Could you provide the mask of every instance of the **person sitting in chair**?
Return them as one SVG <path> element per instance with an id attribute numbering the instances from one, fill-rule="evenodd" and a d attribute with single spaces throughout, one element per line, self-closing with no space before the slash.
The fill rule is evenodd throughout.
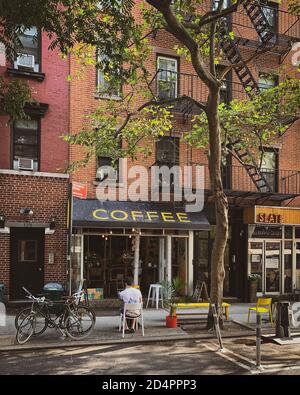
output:
<path id="1" fill-rule="evenodd" d="M 125 282 L 125 288 L 123 291 L 119 292 L 119 297 L 123 302 L 127 304 L 131 304 L 142 303 L 142 295 L 139 289 L 134 288 L 132 287 L 133 283 L 133 279 L 132 277 L 128 277 Z M 126 322 L 126 332 L 129 333 L 133 333 L 134 331 L 135 318 L 139 316 L 140 315 L 140 311 L 131 311 L 127 313 L 129 314 L 130 312 L 130 317 Z M 131 321 L 131 328 L 128 327 L 127 321 Z M 124 313 L 124 305 L 121 309 L 121 313 Z"/>

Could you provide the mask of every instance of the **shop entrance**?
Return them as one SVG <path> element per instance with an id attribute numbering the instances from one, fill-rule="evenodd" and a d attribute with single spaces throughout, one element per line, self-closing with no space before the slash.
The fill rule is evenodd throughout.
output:
<path id="1" fill-rule="evenodd" d="M 249 250 L 250 268 L 251 274 L 255 274 L 259 275 L 258 289 L 258 293 L 265 295 L 272 294 L 274 295 L 282 293 L 292 293 L 292 263 L 293 259 L 292 246 L 292 241 L 287 240 L 283 241 L 275 240 L 249 240 Z"/>
<path id="2" fill-rule="evenodd" d="M 125 281 L 128 276 L 134 277 L 135 251 L 135 235 L 129 235 L 119 236 L 111 235 L 84 235 L 83 276 L 87 281 L 88 288 L 103 288 L 104 297 L 117 298 L 117 292 L 123 289 Z M 142 293 L 146 295 L 150 284 L 163 281 L 166 275 L 166 242 L 164 237 L 152 236 L 139 236 L 140 243 L 139 248 L 138 273 L 138 280 Z"/>
<path id="3" fill-rule="evenodd" d="M 163 281 L 165 277 L 164 262 L 165 264 L 165 242 L 164 238 L 154 237 L 141 237 L 140 242 L 139 267 L 139 282 L 142 294 L 146 296 L 150 285 L 157 282 Z M 160 251 L 161 248 L 164 251 Z"/>
<path id="4" fill-rule="evenodd" d="M 78 235 L 73 235 L 72 262 L 71 278 L 72 284 L 72 290 L 76 289 L 80 279 L 86 278 L 88 288 L 103 288 L 104 298 L 118 298 L 118 291 L 124 289 L 125 278 L 131 275 L 139 285 L 143 295 L 147 297 L 150 284 L 166 281 L 170 281 L 176 277 L 180 278 L 184 294 L 190 289 L 189 281 L 192 285 L 192 279 L 187 266 L 192 252 L 188 247 L 188 237 L 182 237 L 174 235 L 146 235 L 141 232 L 135 234 L 113 235 L 110 231 L 104 234 Z M 137 252 L 137 240 L 139 240 Z"/>
<path id="5" fill-rule="evenodd" d="M 24 297 L 24 292 L 22 289 L 23 286 L 35 295 L 42 292 L 44 277 L 44 248 L 45 230 L 36 228 L 16 228 L 11 230 L 11 261 L 10 284 L 10 300 L 23 299 Z"/>

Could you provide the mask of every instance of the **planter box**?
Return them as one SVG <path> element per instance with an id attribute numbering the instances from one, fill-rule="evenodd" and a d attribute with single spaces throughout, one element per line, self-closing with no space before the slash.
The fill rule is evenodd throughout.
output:
<path id="1" fill-rule="evenodd" d="M 166 326 L 169 328 L 176 328 L 177 326 L 177 316 L 172 317 L 170 316 L 166 316 Z"/>
<path id="2" fill-rule="evenodd" d="M 248 281 L 248 285 L 249 293 L 248 292 L 249 298 L 249 302 L 252 303 L 256 303 L 257 301 L 257 295 L 258 281 Z"/>

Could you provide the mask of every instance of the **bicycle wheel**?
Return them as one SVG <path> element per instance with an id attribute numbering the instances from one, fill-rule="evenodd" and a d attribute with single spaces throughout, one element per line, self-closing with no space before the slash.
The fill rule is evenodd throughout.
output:
<path id="1" fill-rule="evenodd" d="M 16 336 L 16 339 L 19 344 L 23 344 L 27 342 L 31 337 L 34 333 L 35 325 L 35 313 L 31 313 L 25 317 L 19 325 Z"/>
<path id="2" fill-rule="evenodd" d="M 38 310 L 36 312 L 35 310 L 36 319 L 36 323 L 33 336 L 34 335 L 39 335 L 43 333 L 47 328 L 47 321 L 44 315 Z M 32 312 L 31 307 L 27 307 L 22 310 L 16 315 L 15 320 L 15 326 L 18 331 L 19 326 L 25 317 L 26 317 Z"/>
<path id="3" fill-rule="evenodd" d="M 85 306 L 78 306 L 75 311 L 74 309 L 70 310 L 70 314 L 66 318 L 64 322 L 64 326 L 68 336 L 73 339 L 85 338 L 85 337 L 89 336 L 93 329 L 95 324 L 93 312 Z"/>
<path id="4" fill-rule="evenodd" d="M 93 308 L 91 307 L 80 303 L 77 307 L 78 310 L 78 307 L 83 307 L 89 310 L 92 315 L 94 323 L 95 325 L 96 319 L 96 314 Z"/>

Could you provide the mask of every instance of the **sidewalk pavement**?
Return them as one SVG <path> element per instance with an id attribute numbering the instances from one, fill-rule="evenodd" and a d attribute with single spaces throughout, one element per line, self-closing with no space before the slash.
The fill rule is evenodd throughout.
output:
<path id="1" fill-rule="evenodd" d="M 134 334 L 126 334 L 123 340 L 121 334 L 118 330 L 119 320 L 118 310 L 114 312 L 102 311 L 96 311 L 97 315 L 96 323 L 93 333 L 86 339 L 77 341 L 62 337 L 61 333 L 53 329 L 48 329 L 41 335 L 37 337 L 33 337 L 24 345 L 18 345 L 15 340 L 16 330 L 14 324 L 15 315 L 6 315 L 6 326 L 0 326 L 0 351 L 30 349 L 56 348 L 85 345 L 128 343 L 138 343 L 170 341 L 178 340 L 215 338 L 214 332 L 208 332 L 205 328 L 206 317 L 204 316 L 191 319 L 191 317 L 179 317 L 178 323 L 178 327 L 174 329 L 167 328 L 165 324 L 165 318 L 168 314 L 168 310 L 148 308 L 144 310 L 145 337 L 143 337 L 140 331 Z M 230 323 L 225 323 L 225 327 L 222 333 L 222 337 L 237 337 L 254 335 L 255 323 L 255 313 L 252 313 L 250 324 L 247 324 L 249 304 L 238 303 L 230 305 L 229 315 Z M 267 320 L 263 320 L 263 329 L 265 333 L 273 333 L 274 329 Z M 295 303 L 294 307 L 300 311 L 300 303 Z M 190 309 L 189 312 L 200 312 L 196 309 Z"/>

